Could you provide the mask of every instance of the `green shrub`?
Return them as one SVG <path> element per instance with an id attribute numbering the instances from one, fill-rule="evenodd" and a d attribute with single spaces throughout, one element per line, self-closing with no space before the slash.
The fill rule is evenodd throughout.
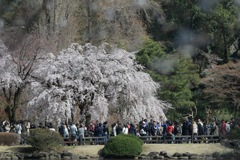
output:
<path id="1" fill-rule="evenodd" d="M 60 147 L 63 142 L 63 139 L 61 135 L 57 132 L 51 131 L 47 129 L 42 129 L 38 128 L 36 129 L 30 130 L 30 136 L 25 138 L 27 142 L 28 143 L 37 150 L 40 151 L 48 151 L 56 149 Z"/>
<path id="2" fill-rule="evenodd" d="M 139 155 L 142 151 L 142 146 L 143 142 L 137 137 L 133 135 L 126 135 L 120 134 L 122 135 L 119 135 L 110 139 L 107 143 L 103 149 L 102 154 L 104 157 L 119 158 L 132 158 L 137 155 Z"/>
<path id="3" fill-rule="evenodd" d="M 227 136 L 228 139 L 233 139 L 240 140 L 240 128 L 234 128 L 234 130 L 233 128 Z"/>
<path id="4" fill-rule="evenodd" d="M 20 139 L 21 139 L 19 134 L 14 133 L 0 132 L 0 145 L 16 145 L 20 144 Z"/>
<path id="5" fill-rule="evenodd" d="M 135 139 L 136 141 L 137 139 L 142 146 L 144 143 L 140 138 L 132 134 L 121 134 L 117 136 L 122 136 Z"/>

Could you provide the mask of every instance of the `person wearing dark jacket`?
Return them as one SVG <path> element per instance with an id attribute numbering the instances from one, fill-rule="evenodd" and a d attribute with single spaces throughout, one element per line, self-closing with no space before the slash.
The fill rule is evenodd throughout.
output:
<path id="1" fill-rule="evenodd" d="M 118 123 L 116 130 L 117 135 L 122 134 L 122 130 L 123 130 L 121 123 Z"/>
<path id="2" fill-rule="evenodd" d="M 103 136 L 103 127 L 102 123 L 99 123 L 98 130 L 98 136 L 101 137 Z"/>
<path id="3" fill-rule="evenodd" d="M 150 125 L 150 131 L 149 131 L 151 136 L 155 136 L 156 134 L 156 122 L 154 120 Z"/>
<path id="4" fill-rule="evenodd" d="M 137 135 L 136 134 L 136 129 L 134 125 L 134 124 L 131 123 L 130 125 L 129 134 Z"/>
<path id="5" fill-rule="evenodd" d="M 59 132 L 62 137 L 64 137 L 64 123 L 62 122 L 60 127 L 59 128 Z"/>
<path id="6" fill-rule="evenodd" d="M 190 122 L 186 119 L 187 120 L 183 122 L 182 129 L 182 135 L 189 135 Z"/>
<path id="7" fill-rule="evenodd" d="M 108 123 L 107 121 L 103 123 L 103 132 L 104 142 L 106 143 L 108 139 L 109 134 Z"/>
<path id="8" fill-rule="evenodd" d="M 198 130 L 198 135 L 203 135 L 204 134 L 204 130 L 202 121 L 199 119 L 198 120 L 198 124 L 197 122 Z"/>

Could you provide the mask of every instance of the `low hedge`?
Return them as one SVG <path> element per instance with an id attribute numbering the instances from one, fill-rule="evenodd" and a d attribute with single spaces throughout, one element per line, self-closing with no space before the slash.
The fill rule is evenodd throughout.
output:
<path id="1" fill-rule="evenodd" d="M 38 151 L 46 151 L 46 152 L 57 149 L 60 147 L 63 142 L 63 137 L 57 132 L 46 129 L 36 128 L 38 129 L 34 129 L 30 130 L 30 135 L 29 137 L 25 137 L 26 142 L 28 143 Z"/>
<path id="2" fill-rule="evenodd" d="M 142 148 L 143 142 L 137 137 L 133 135 L 124 135 L 122 134 L 115 137 L 111 138 L 110 139 L 106 144 L 103 149 L 102 154 L 103 157 L 110 158 L 132 158 L 138 155 L 142 152 Z"/>
<path id="3" fill-rule="evenodd" d="M 227 134 L 227 138 L 229 139 L 233 139 L 240 140 L 240 135 L 239 137 L 240 133 L 240 128 L 235 128 L 231 130 L 230 133 Z"/>
<path id="4" fill-rule="evenodd" d="M 117 136 L 122 136 L 130 138 L 134 138 L 133 139 L 138 141 L 142 146 L 144 143 L 140 138 L 132 134 L 121 134 Z"/>
<path id="5" fill-rule="evenodd" d="M 5 132 L 0 132 L 0 145 L 16 145 L 20 144 L 20 142 L 21 138 L 19 134 L 13 133 L 9 132 L 11 133 Z"/>

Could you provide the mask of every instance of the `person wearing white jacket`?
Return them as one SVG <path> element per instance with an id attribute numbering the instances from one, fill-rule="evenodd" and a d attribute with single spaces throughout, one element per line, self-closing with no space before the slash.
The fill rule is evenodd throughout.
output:
<path id="1" fill-rule="evenodd" d="M 127 125 L 124 125 L 122 132 L 124 134 L 128 134 L 128 129 Z"/>
<path id="2" fill-rule="evenodd" d="M 197 135 L 198 133 L 198 126 L 196 122 L 194 120 L 193 123 L 193 135 Z"/>
<path id="3" fill-rule="evenodd" d="M 227 133 L 229 133 L 231 129 L 230 125 L 228 121 L 226 121 L 226 129 Z"/>
<path id="4" fill-rule="evenodd" d="M 117 129 L 117 124 L 115 123 L 112 124 L 112 129 L 111 136 L 117 136 L 116 127 Z"/>
<path id="5" fill-rule="evenodd" d="M 16 132 L 17 134 L 21 134 L 22 128 L 21 124 L 19 123 L 17 123 L 15 127 Z"/>

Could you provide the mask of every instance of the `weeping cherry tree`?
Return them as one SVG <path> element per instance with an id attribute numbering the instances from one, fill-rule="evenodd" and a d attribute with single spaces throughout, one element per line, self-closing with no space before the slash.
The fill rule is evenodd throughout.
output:
<path id="1" fill-rule="evenodd" d="M 76 44 L 72 44 L 69 48 L 61 51 L 57 57 L 52 54 L 46 55 L 38 65 L 38 69 L 34 70 L 34 74 L 45 81 L 31 83 L 32 90 L 35 97 L 28 103 L 27 117 L 33 117 L 37 120 L 41 120 L 46 119 L 59 122 L 67 119 L 73 111 L 81 117 L 85 117 L 86 115 L 90 115 L 92 120 L 99 120 L 101 121 L 108 120 L 111 115 L 115 114 L 119 116 L 119 120 L 132 121 L 138 121 L 142 118 L 153 118 L 157 120 L 164 119 L 166 118 L 162 110 L 171 107 L 168 103 L 159 100 L 155 97 L 156 91 L 159 85 L 152 80 L 149 75 L 141 71 L 143 67 L 136 63 L 134 53 L 130 53 L 107 44 L 103 44 L 98 47 L 92 46 L 89 43 L 83 46 Z"/>

